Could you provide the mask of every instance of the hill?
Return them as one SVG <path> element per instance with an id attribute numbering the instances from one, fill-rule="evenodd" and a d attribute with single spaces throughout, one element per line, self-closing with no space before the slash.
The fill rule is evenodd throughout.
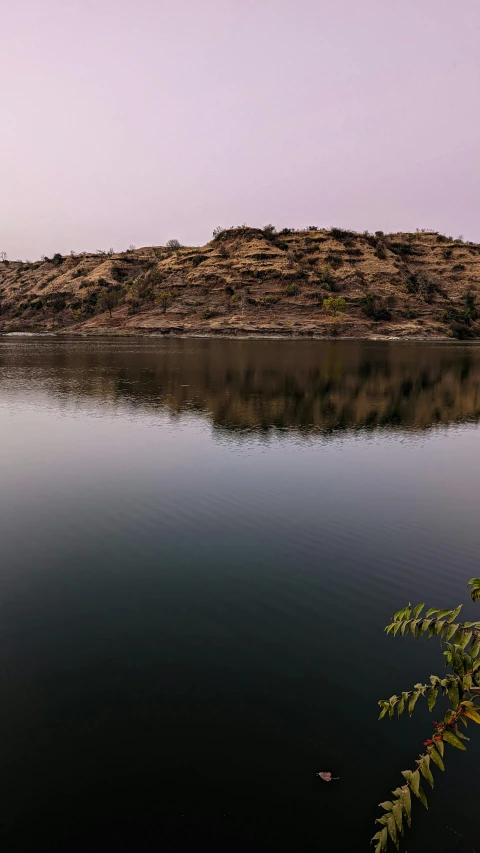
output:
<path id="1" fill-rule="evenodd" d="M 372 337 L 382 336 L 479 338 L 480 326 L 476 305 L 480 284 L 480 246 L 432 232 L 361 234 L 337 228 L 276 231 L 272 226 L 259 229 L 243 227 L 217 231 L 212 241 L 202 247 L 183 247 L 171 240 L 166 247 L 155 246 L 119 252 L 58 255 L 34 263 L 0 261 L 0 331 L 49 331 L 86 334 L 137 334 L 160 333 L 193 334 Z"/>

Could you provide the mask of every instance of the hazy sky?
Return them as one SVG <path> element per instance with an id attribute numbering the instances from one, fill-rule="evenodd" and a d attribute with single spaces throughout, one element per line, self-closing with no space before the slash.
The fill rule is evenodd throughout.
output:
<path id="1" fill-rule="evenodd" d="M 251 224 L 342 226 L 358 229 L 409 230 L 424 226 L 480 242 L 480 0 L 92 0 L 0 0 L 1 47 L 0 190 L 0 247 L 11 259 L 76 250 L 159 244 L 174 236 L 187 245 L 205 243 L 216 225 Z"/>

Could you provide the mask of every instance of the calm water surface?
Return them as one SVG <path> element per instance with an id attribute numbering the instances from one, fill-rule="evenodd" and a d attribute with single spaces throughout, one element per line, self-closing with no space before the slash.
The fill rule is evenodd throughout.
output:
<path id="1" fill-rule="evenodd" d="M 7 853 L 109 850 L 366 851 L 378 803 L 401 781 L 400 771 L 412 765 L 431 726 L 424 708 L 410 720 L 377 722 L 377 701 L 442 671 L 441 651 L 432 643 L 388 638 L 381 632 L 393 611 L 410 599 L 444 607 L 466 600 L 465 582 L 480 571 L 480 347 L 442 344 L 181 340 L 89 341 L 2 337 L 0 341 L 0 653 L 1 777 L 0 838 Z M 419 803 L 405 848 L 410 852 L 479 850 L 480 738 L 474 738 L 467 754 L 449 750 L 447 771 L 437 782 L 428 815 Z M 314 777 L 319 770 L 331 770 L 340 780 L 330 786 Z M 479 618 L 473 605 L 466 605 L 470 618 Z"/>

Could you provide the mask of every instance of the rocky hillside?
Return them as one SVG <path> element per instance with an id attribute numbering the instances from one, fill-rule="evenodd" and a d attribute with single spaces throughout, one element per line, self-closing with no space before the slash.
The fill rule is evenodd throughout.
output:
<path id="1" fill-rule="evenodd" d="M 217 231 L 211 242 L 202 247 L 182 247 L 172 240 L 169 245 L 135 249 L 120 253 L 55 255 L 35 263 L 0 261 L 0 331 L 49 331 L 86 334 L 137 333 L 375 337 L 379 336 L 480 338 L 480 321 L 476 306 L 480 285 L 480 246 L 431 232 L 360 234 L 336 228 L 276 231 L 271 225 L 261 229 L 243 227 Z"/>

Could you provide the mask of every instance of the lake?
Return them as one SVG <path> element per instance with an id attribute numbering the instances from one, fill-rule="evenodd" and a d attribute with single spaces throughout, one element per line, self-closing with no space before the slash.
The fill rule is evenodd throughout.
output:
<path id="1" fill-rule="evenodd" d="M 409 601 L 445 608 L 464 601 L 466 618 L 479 618 L 480 609 L 468 602 L 467 580 L 480 572 L 480 346 L 439 343 L 250 340 L 66 339 L 4 336 L 0 338 L 0 537 L 1 785 L 0 836 L 8 853 L 106 850 L 339 851 L 368 851 L 378 804 L 402 781 L 400 770 L 411 767 L 431 729 L 430 716 L 419 701 L 413 718 L 378 722 L 378 701 L 443 671 L 439 643 L 388 637 L 382 631 L 394 611 Z M 416 802 L 407 851 L 471 851 L 480 839 L 475 809 L 479 795 L 480 734 L 471 727 L 468 753 L 446 748 L 446 774 L 437 773 L 428 813 Z M 330 770 L 339 780 L 326 784 L 314 774 Z"/>

